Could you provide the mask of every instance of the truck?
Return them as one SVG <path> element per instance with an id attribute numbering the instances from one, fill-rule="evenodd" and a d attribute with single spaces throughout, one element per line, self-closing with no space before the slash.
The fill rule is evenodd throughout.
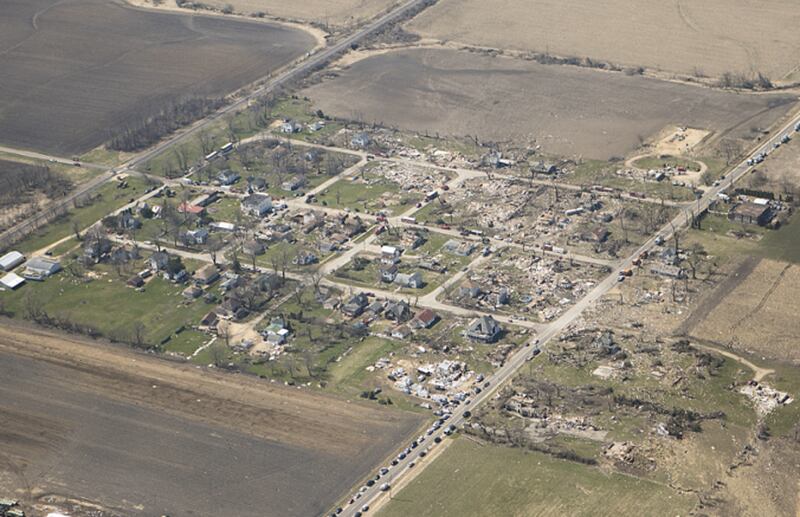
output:
<path id="1" fill-rule="evenodd" d="M 400 218 L 401 222 L 409 224 L 416 224 L 416 218 L 411 216 L 404 216 Z"/>

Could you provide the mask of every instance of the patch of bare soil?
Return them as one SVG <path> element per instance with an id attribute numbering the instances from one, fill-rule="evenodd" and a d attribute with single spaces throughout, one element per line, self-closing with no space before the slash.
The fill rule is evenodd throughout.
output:
<path id="1" fill-rule="evenodd" d="M 416 48 L 374 54 L 328 74 L 328 78 L 304 91 L 318 107 L 330 115 L 422 133 L 446 136 L 473 136 L 483 141 L 509 142 L 541 147 L 546 152 L 554 155 L 603 159 L 625 156 L 668 127 L 685 126 L 703 129 L 733 139 L 752 139 L 754 127 L 769 127 L 791 107 L 796 98 L 786 95 L 744 95 L 635 76 L 576 67 L 544 65 L 525 60 L 446 49 Z"/>

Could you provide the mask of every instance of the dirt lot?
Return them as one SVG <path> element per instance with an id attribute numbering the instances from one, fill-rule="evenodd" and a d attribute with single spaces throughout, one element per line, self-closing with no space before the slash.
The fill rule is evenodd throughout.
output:
<path id="1" fill-rule="evenodd" d="M 796 316 L 797 308 L 795 294 L 800 286 L 800 268 L 790 264 L 769 260 L 748 259 L 740 266 L 739 270 L 717 288 L 695 311 L 701 311 L 701 317 L 693 316 L 687 329 L 692 336 L 779 360 L 800 361 L 800 349 L 797 345 L 797 337 L 800 332 Z"/>
<path id="2" fill-rule="evenodd" d="M 315 39 L 305 32 L 274 25 L 214 17 L 139 10 L 120 3 L 100 0 L 17 0 L 4 3 L 0 27 L 0 91 L 4 92 L 0 105 L 0 143 L 64 154 L 84 152 L 102 143 L 109 135 L 109 130 L 144 118 L 169 102 L 191 95 L 219 96 L 266 75 L 314 46 Z"/>
<path id="3" fill-rule="evenodd" d="M 83 500 L 100 506 L 110 515 L 312 515 L 319 514 L 418 424 L 418 418 L 407 413 L 383 411 L 296 389 L 279 388 L 253 378 L 198 371 L 192 366 L 177 365 L 108 345 L 82 342 L 5 322 L 0 330 L 0 358 L 4 381 L 0 387 L 0 494 L 20 499 L 29 511 L 33 503 L 40 514 L 46 498 Z"/>
<path id="4" fill-rule="evenodd" d="M 451 50 L 426 49 L 401 51 L 371 56 L 354 64 L 336 78 L 311 87 L 306 92 L 325 113 L 413 130 L 452 135 L 471 135 L 498 141 L 535 139 L 547 152 L 567 156 L 579 155 L 603 159 L 627 154 L 669 125 L 682 125 L 712 130 L 717 133 L 732 131 L 732 136 L 751 137 L 751 127 L 767 126 L 788 109 L 792 97 L 783 95 L 749 95 L 729 93 L 648 79 L 573 67 L 547 66 L 520 60 L 490 57 Z"/>
<path id="5" fill-rule="evenodd" d="M 710 76 L 718 76 L 727 71 L 746 73 L 762 72 L 774 80 L 779 80 L 792 73 L 798 65 L 797 50 L 800 45 L 800 35 L 796 30 L 800 17 L 796 2 L 792 0 L 772 0 L 768 3 L 745 0 L 647 0 L 633 4 L 624 0 L 583 3 L 577 9 L 574 3 L 555 0 L 503 0 L 489 3 L 478 0 L 442 0 L 412 21 L 408 28 L 426 37 L 484 46 L 545 52 L 566 56 L 587 57 L 629 66 L 642 66 L 691 75 L 697 69 Z"/>
<path id="6" fill-rule="evenodd" d="M 226 6 L 231 6 L 235 12 L 249 15 L 259 12 L 271 17 L 320 24 L 326 26 L 351 26 L 356 25 L 375 16 L 399 2 L 395 0 L 307 0 L 300 2 L 287 2 L 283 0 L 205 0 L 203 3 L 215 9 L 223 10 Z M 135 0 L 136 3 L 152 3 L 145 0 Z"/>

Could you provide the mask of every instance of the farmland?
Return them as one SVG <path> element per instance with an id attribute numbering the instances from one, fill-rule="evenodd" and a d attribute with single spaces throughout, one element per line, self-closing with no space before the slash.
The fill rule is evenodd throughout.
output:
<path id="1" fill-rule="evenodd" d="M 794 99 L 786 95 L 751 96 L 573 67 L 558 67 L 499 57 L 494 58 L 459 51 L 426 49 L 397 51 L 368 57 L 339 72 L 336 77 L 311 87 L 304 92 L 327 114 L 432 134 L 451 135 L 477 135 L 480 140 L 531 142 L 541 145 L 544 152 L 565 156 L 579 156 L 603 159 L 627 154 L 669 125 L 685 125 L 727 134 L 732 138 L 753 138 L 753 127 L 768 127 L 789 108 Z"/>
<path id="2" fill-rule="evenodd" d="M 299 2 L 287 2 L 279 0 L 208 0 L 202 3 L 215 10 L 223 10 L 229 5 L 234 12 L 249 15 L 262 12 L 265 16 L 307 23 L 312 23 L 330 27 L 354 26 L 375 16 L 397 3 L 397 0 L 315 0 Z M 149 1 L 136 0 L 137 4 L 149 5 Z"/>
<path id="3" fill-rule="evenodd" d="M 796 318 L 797 308 L 793 303 L 793 294 L 800 285 L 800 270 L 794 265 L 768 260 L 750 260 L 741 266 L 737 274 L 728 279 L 706 302 L 712 306 L 702 308 L 704 317 L 695 316 L 695 324 L 690 331 L 693 336 L 724 345 L 749 351 L 775 359 L 800 361 L 800 350 L 796 341 L 798 327 Z"/>
<path id="4" fill-rule="evenodd" d="M 222 515 L 318 515 L 371 465 L 385 455 L 387 447 L 411 432 L 418 422 L 414 415 L 349 404 L 332 397 L 271 386 L 246 378 L 199 372 L 193 367 L 171 366 L 159 360 L 105 344 L 88 343 L 27 328 L 4 324 L 0 336 L 0 359 L 10 380 L 0 387 L 0 413 L 3 417 L 3 453 L 0 457 L 0 490 L 19 498 L 27 512 L 43 516 L 48 503 L 63 507 L 76 505 L 69 515 Z"/>
<path id="5" fill-rule="evenodd" d="M 796 49 L 800 42 L 800 36 L 795 29 L 800 19 L 796 4 L 791 0 L 775 0 L 767 4 L 738 0 L 687 1 L 683 0 L 648 0 L 637 3 L 634 9 L 629 2 L 619 0 L 583 5 L 578 9 L 572 3 L 549 0 L 530 2 L 511 0 L 488 3 L 477 0 L 458 1 L 444 0 L 409 23 L 408 28 L 424 37 L 494 48 L 512 49 L 607 61 L 626 66 L 640 66 L 681 74 L 704 74 L 717 77 L 726 72 L 751 74 L 760 71 L 775 80 L 789 78 L 798 64 Z"/>
<path id="6" fill-rule="evenodd" d="M 0 142 L 13 146 L 63 154 L 79 154 L 90 150 L 108 139 L 110 132 L 144 120 L 166 106 L 191 96 L 212 97 L 224 95 L 281 67 L 313 47 L 316 41 L 309 34 L 282 26 L 205 16 L 137 10 L 120 3 L 95 0 L 56 2 L 52 0 L 16 1 L 4 6 L 4 15 L 0 23 L 0 67 L 4 72 L 0 78 L 0 89 L 5 93 L 0 101 Z"/>

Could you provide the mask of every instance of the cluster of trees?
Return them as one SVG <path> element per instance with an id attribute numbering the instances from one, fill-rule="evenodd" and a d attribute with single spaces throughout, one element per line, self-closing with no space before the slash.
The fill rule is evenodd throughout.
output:
<path id="1" fill-rule="evenodd" d="M 225 102 L 223 98 L 192 97 L 168 104 L 154 115 L 124 128 L 112 134 L 108 144 L 108 148 L 119 151 L 130 152 L 147 148 L 159 141 L 165 136 L 208 115 L 223 106 Z"/>
<path id="2" fill-rule="evenodd" d="M 742 73 L 728 72 L 724 72 L 717 81 L 717 87 L 728 88 L 733 88 L 755 90 L 771 90 L 774 86 L 771 80 L 761 72 L 757 72 L 754 76 L 748 76 Z"/>
<path id="3" fill-rule="evenodd" d="M 34 192 L 41 192 L 51 199 L 55 199 L 64 196 L 72 189 L 73 185 L 68 179 L 52 171 L 46 166 L 12 162 L 0 161 L 0 207 L 17 206 L 28 198 Z"/>

